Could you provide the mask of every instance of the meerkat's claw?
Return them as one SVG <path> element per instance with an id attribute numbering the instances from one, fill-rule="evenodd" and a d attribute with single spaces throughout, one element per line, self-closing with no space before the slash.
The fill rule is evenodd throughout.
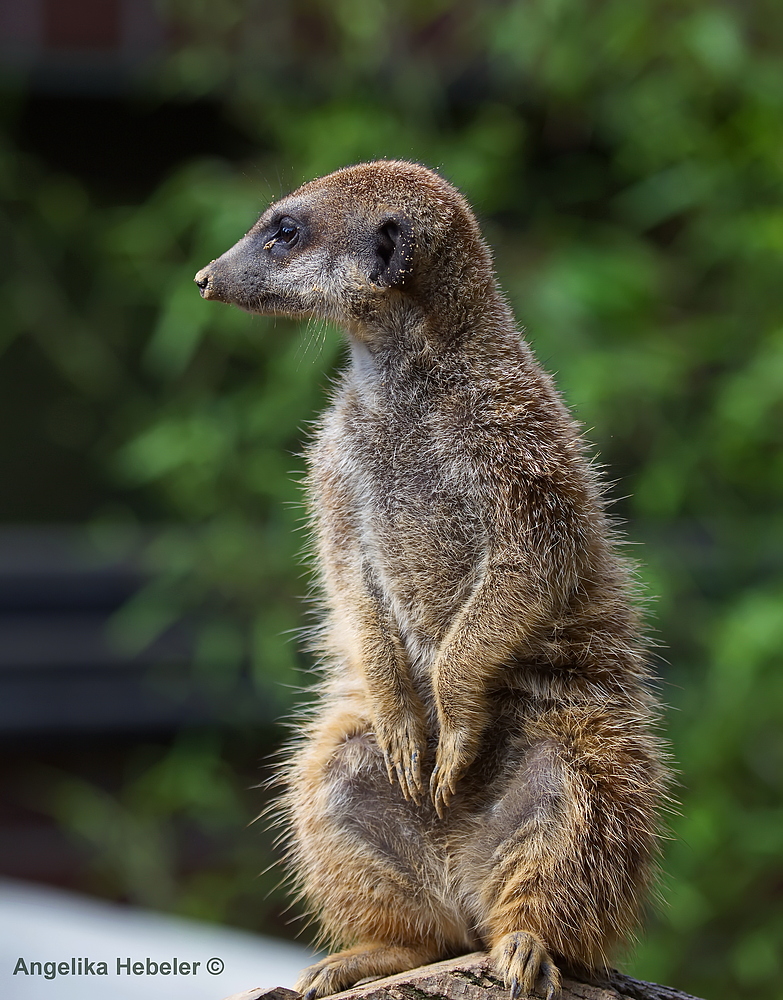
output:
<path id="1" fill-rule="evenodd" d="M 313 1000 L 339 992 L 353 985 L 355 981 L 353 965 L 350 961 L 344 961 L 342 954 L 330 956 L 303 970 L 295 986 L 296 991 L 302 994 L 303 1000 Z"/>
<path id="2" fill-rule="evenodd" d="M 376 727 L 376 739 L 382 751 L 389 781 L 398 784 L 404 797 L 420 806 L 423 794 L 423 787 L 421 769 L 421 754 L 418 748 L 422 741 L 407 728 L 401 731 L 378 723 Z"/>
<path id="3" fill-rule="evenodd" d="M 444 806 L 440 794 L 439 786 L 440 778 L 438 772 L 438 766 L 436 765 L 431 775 L 429 789 L 432 802 L 439 818 L 442 819 L 444 814 Z"/>
<path id="4" fill-rule="evenodd" d="M 475 754 L 468 749 L 468 741 L 462 733 L 441 728 L 441 734 L 434 767 L 430 781 L 430 794 L 438 816 L 443 818 L 455 793 L 458 781 L 471 762 Z"/>
<path id="5" fill-rule="evenodd" d="M 444 818 L 455 792 L 455 781 L 453 773 L 445 774 L 440 766 L 436 765 L 431 776 L 430 785 L 430 795 L 437 814 L 440 820 Z"/>
<path id="6" fill-rule="evenodd" d="M 409 765 L 405 766 L 400 762 L 395 765 L 395 770 L 397 781 L 406 799 L 412 800 L 417 806 L 422 804 L 422 789 L 421 774 L 418 751 L 411 752 Z"/>

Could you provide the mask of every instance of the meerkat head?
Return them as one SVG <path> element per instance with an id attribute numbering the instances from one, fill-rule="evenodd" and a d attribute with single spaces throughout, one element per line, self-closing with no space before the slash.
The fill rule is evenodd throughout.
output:
<path id="1" fill-rule="evenodd" d="M 395 311 L 421 312 L 444 309 L 466 291 L 475 295 L 477 278 L 480 286 L 493 282 L 491 257 L 468 205 L 454 188 L 434 172 L 416 164 L 399 161 L 381 161 L 348 167 L 308 183 L 268 208 L 249 232 L 233 247 L 194 276 L 202 297 L 235 304 L 253 313 L 319 317 L 339 323 L 359 338 L 388 325 Z"/>

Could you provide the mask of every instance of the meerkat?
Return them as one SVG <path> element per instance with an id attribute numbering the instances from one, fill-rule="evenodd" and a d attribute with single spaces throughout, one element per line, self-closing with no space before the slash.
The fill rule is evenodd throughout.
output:
<path id="1" fill-rule="evenodd" d="M 350 166 L 310 183 L 268 208 L 246 236 L 194 278 L 204 298 L 235 304 L 254 313 L 319 318 L 338 323 L 346 333 L 351 358 L 308 449 L 308 494 L 322 615 L 312 638 L 324 671 L 316 702 L 289 755 L 283 797 L 290 861 L 302 893 L 336 951 L 304 971 L 296 987 L 309 1000 L 341 991 L 366 978 L 394 974 L 428 962 L 484 947 L 514 999 L 540 985 L 550 998 L 559 991 L 560 967 L 600 969 L 633 931 L 655 862 L 660 811 L 668 775 L 632 574 L 605 511 L 604 483 L 550 376 L 538 366 L 497 283 L 491 255 L 468 203 L 441 175 L 412 162 L 383 161 Z"/>

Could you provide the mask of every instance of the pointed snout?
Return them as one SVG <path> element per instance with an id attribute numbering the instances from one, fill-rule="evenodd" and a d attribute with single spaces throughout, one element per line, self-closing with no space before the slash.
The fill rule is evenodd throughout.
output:
<path id="1" fill-rule="evenodd" d="M 217 259 L 211 261 L 195 275 L 194 280 L 198 287 L 202 298 L 227 303 L 231 303 L 244 307 L 250 294 L 255 292 L 259 279 L 256 255 L 253 254 L 253 237 L 246 236 Z"/>
<path id="2" fill-rule="evenodd" d="M 237 289 L 232 264 L 233 249 L 222 256 L 222 257 L 212 261 L 195 275 L 194 280 L 198 287 L 202 298 L 223 302 L 236 302 L 241 305 L 241 290 Z"/>
<path id="3" fill-rule="evenodd" d="M 215 298 L 213 284 L 213 272 L 212 270 L 215 260 L 213 260 L 205 267 L 198 271 L 194 278 L 194 280 L 198 287 L 202 298 L 206 299 Z"/>

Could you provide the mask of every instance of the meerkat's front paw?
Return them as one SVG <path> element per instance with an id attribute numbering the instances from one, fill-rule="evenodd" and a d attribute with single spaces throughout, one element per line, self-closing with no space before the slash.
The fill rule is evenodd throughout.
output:
<path id="1" fill-rule="evenodd" d="M 390 782 L 397 781 L 405 798 L 414 801 L 417 805 L 421 804 L 423 793 L 422 768 L 422 756 L 425 743 L 423 725 L 412 717 L 390 723 L 382 719 L 376 719 L 375 729 L 376 739 L 383 754 Z"/>
<path id="2" fill-rule="evenodd" d="M 561 986 L 560 973 L 540 938 L 535 933 L 524 931 L 509 932 L 501 937 L 492 949 L 491 958 L 496 969 L 503 978 L 511 994 L 511 1000 L 516 1000 L 523 995 L 532 993 L 537 981 L 541 981 L 545 991 L 546 1000 L 552 1000 L 559 995 Z"/>
<path id="3" fill-rule="evenodd" d="M 442 729 L 436 756 L 436 762 L 430 780 L 430 794 L 438 816 L 442 819 L 456 791 L 457 782 L 475 757 L 475 752 L 470 747 L 470 743 L 466 736 L 458 730 L 446 730 Z"/>

